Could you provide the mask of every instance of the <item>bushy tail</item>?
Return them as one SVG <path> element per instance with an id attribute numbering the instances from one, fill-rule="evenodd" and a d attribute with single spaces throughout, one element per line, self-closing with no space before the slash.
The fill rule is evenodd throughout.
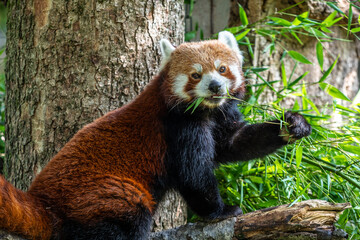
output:
<path id="1" fill-rule="evenodd" d="M 49 239 L 51 235 L 52 230 L 50 217 L 40 203 L 35 198 L 28 194 L 17 189 L 8 182 L 0 175 L 0 229 L 13 233 L 21 235 L 29 239 Z"/>

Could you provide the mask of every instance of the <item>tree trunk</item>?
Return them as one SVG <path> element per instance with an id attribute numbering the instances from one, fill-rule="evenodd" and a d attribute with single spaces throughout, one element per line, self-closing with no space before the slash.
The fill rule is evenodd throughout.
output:
<path id="1" fill-rule="evenodd" d="M 17 187 L 24 190 L 45 165 L 80 128 L 102 115 L 127 103 L 142 91 L 144 87 L 156 72 L 160 62 L 158 41 L 165 37 L 177 45 L 184 40 L 183 0 L 164 1 L 104 0 L 76 0 L 72 1 L 54 0 L 19 0 L 8 2 L 8 12 L 6 84 L 7 91 L 6 100 L 6 157 L 4 165 L 4 176 Z M 172 195 L 170 199 L 173 205 L 181 207 L 179 219 L 187 219 L 182 214 L 187 212 L 177 196 Z"/>
<path id="2" fill-rule="evenodd" d="M 328 42 L 323 42 L 324 50 L 324 70 L 327 70 L 339 54 L 340 58 L 331 74 L 327 82 L 335 86 L 351 99 L 353 99 L 358 91 L 360 84 L 358 78 L 358 73 L 360 61 L 360 42 L 353 37 L 353 42 L 344 42 L 340 41 Z M 245 8 L 249 20 L 249 24 L 253 23 L 269 15 L 293 5 L 302 2 L 297 0 L 293 1 L 259 0 L 232 0 L 231 14 L 229 20 L 229 26 L 240 26 L 238 3 Z M 316 50 L 317 39 L 313 38 L 306 38 L 299 35 L 304 44 L 302 45 L 295 40 L 293 41 L 283 38 L 277 39 L 286 50 L 294 50 L 304 55 L 314 64 L 310 65 L 306 64 L 299 64 L 293 75 L 293 79 L 295 79 L 307 71 L 311 72 L 304 78 L 305 83 L 317 82 L 323 76 L 317 63 Z M 262 52 L 270 42 L 262 36 L 258 35 L 251 40 L 254 45 L 254 58 L 251 62 L 247 56 L 247 61 L 254 66 L 269 66 L 269 71 L 261 73 L 266 81 L 282 80 L 280 59 L 284 50 L 279 48 L 271 55 Z M 334 10 L 327 5 L 325 1 L 313 0 L 308 0 L 285 12 L 295 14 L 300 14 L 309 10 L 309 17 L 313 19 L 323 20 Z M 318 106 L 323 106 L 327 103 L 332 101 L 332 97 L 320 90 L 316 84 L 307 88 L 308 94 Z M 346 39 L 346 30 L 340 27 L 332 27 L 333 37 Z M 284 61 L 287 77 L 288 78 L 295 64 L 294 61 Z M 347 13 L 349 6 L 349 2 L 344 0 L 336 1 L 343 12 Z M 266 103 L 274 98 L 274 93 L 268 91 L 261 100 Z M 357 21 L 359 12 L 353 7 L 353 23 Z M 295 103 L 290 100 L 285 103 L 285 106 L 290 107 Z M 276 88 L 282 87 L 281 81 L 272 85 Z M 282 18 L 287 18 L 287 15 L 281 15 Z M 340 104 L 348 104 L 341 100 Z M 245 53 L 248 50 L 244 49 Z"/>

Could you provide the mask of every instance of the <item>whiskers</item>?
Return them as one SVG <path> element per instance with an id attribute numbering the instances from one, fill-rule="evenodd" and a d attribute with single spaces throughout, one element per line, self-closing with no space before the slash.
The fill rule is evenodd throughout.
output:
<path id="1" fill-rule="evenodd" d="M 168 101 L 167 100 L 166 104 L 169 109 L 169 113 L 170 112 L 174 109 L 178 107 L 180 104 L 184 103 L 185 100 L 180 98 L 177 96 L 173 94 L 172 95 L 168 95 L 167 97 Z"/>
<path id="2" fill-rule="evenodd" d="M 224 104 L 223 104 L 219 106 L 218 109 L 222 114 L 224 117 L 224 119 L 226 119 L 226 115 L 224 111 L 225 111 L 224 105 L 225 106 Z"/>

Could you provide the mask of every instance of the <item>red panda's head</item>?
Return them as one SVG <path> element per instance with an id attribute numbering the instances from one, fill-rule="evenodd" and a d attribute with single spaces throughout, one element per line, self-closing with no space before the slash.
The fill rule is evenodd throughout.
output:
<path id="1" fill-rule="evenodd" d="M 160 45 L 163 59 L 161 69 L 167 72 L 167 77 L 164 83 L 167 102 L 170 105 L 182 103 L 190 103 L 199 98 L 203 98 L 201 106 L 208 108 L 215 108 L 227 102 L 226 97 L 230 92 L 230 95 L 236 96 L 244 89 L 244 82 L 243 75 L 241 70 L 243 59 L 236 40 L 231 33 L 225 31 L 219 33 L 219 39 L 199 42 L 187 43 L 182 44 L 175 49 L 168 40 L 164 39 L 160 41 Z"/>

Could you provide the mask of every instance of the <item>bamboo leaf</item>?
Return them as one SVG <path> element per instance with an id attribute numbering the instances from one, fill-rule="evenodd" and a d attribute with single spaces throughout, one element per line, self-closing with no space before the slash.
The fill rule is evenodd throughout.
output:
<path id="1" fill-rule="evenodd" d="M 252 29 L 247 29 L 241 33 L 237 35 L 236 36 L 236 40 L 238 41 L 245 37 L 250 31 Z"/>
<path id="2" fill-rule="evenodd" d="M 334 33 L 327 28 L 323 26 L 319 28 L 324 32 L 329 33 Z"/>
<path id="3" fill-rule="evenodd" d="M 345 112 L 351 113 L 358 114 L 358 112 L 351 109 L 338 104 L 335 105 L 336 108 L 341 110 Z"/>
<path id="4" fill-rule="evenodd" d="M 351 26 L 353 16 L 352 7 L 354 5 L 350 4 L 349 9 L 348 23 L 347 32 L 347 37 L 348 37 Z"/>
<path id="5" fill-rule="evenodd" d="M 306 72 L 292 82 L 288 85 L 289 88 L 295 85 L 309 73 L 309 71 Z"/>
<path id="6" fill-rule="evenodd" d="M 345 14 L 335 3 L 331 2 L 327 2 L 325 3 L 336 11 L 342 14 L 342 15 L 346 15 Z"/>
<path id="7" fill-rule="evenodd" d="M 286 56 L 288 52 L 288 51 L 285 50 L 282 55 L 280 59 L 281 62 L 283 62 L 283 61 Z"/>
<path id="8" fill-rule="evenodd" d="M 304 27 L 304 30 L 308 31 L 309 33 L 314 35 L 315 37 L 320 38 L 331 38 L 328 36 L 324 33 L 320 31 L 315 28 L 311 27 Z"/>
<path id="9" fill-rule="evenodd" d="M 260 184 L 265 182 L 263 180 L 261 177 L 255 176 L 248 176 L 248 177 L 251 181 L 251 182 Z"/>
<path id="10" fill-rule="evenodd" d="M 281 68 L 282 80 L 284 88 L 286 88 L 288 86 L 287 81 L 286 73 L 284 64 L 282 61 L 281 66 Z"/>
<path id="11" fill-rule="evenodd" d="M 329 26 L 326 27 L 331 27 L 332 26 L 339 21 L 343 19 L 343 17 L 338 17 L 340 18 L 337 18 L 330 23 Z"/>
<path id="12" fill-rule="evenodd" d="M 300 110 L 300 106 L 297 100 L 296 99 L 292 109 L 293 111 L 297 111 Z"/>
<path id="13" fill-rule="evenodd" d="M 359 105 L 360 107 L 360 89 L 355 96 L 352 102 L 352 103 L 353 108 L 354 106 Z"/>
<path id="14" fill-rule="evenodd" d="M 193 0 L 185 0 L 184 2 L 185 4 L 189 4 L 190 6 L 189 16 L 191 17 L 192 15 L 194 5 L 195 1 Z"/>
<path id="15" fill-rule="evenodd" d="M 247 44 L 248 48 L 248 49 L 251 59 L 254 59 L 254 54 L 250 41 L 248 37 L 245 37 L 245 40 L 248 45 Z"/>
<path id="16" fill-rule="evenodd" d="M 302 21 L 300 21 L 298 17 L 294 19 L 292 23 L 292 25 L 296 26 L 302 23 Z"/>
<path id="17" fill-rule="evenodd" d="M 243 203 L 244 195 L 243 180 L 241 180 L 240 187 L 240 204 L 242 204 Z"/>
<path id="18" fill-rule="evenodd" d="M 360 32 L 360 27 L 356 28 L 351 29 L 351 32 L 354 33 Z M 359 14 L 359 16 L 360 16 L 360 15 Z"/>
<path id="19" fill-rule="evenodd" d="M 296 164 L 297 168 L 299 168 L 302 160 L 303 151 L 303 147 L 301 145 L 297 148 L 296 153 Z"/>
<path id="20" fill-rule="evenodd" d="M 256 29 L 255 31 L 256 33 L 261 35 L 267 37 L 278 34 L 281 32 L 271 29 Z"/>
<path id="21" fill-rule="evenodd" d="M 190 41 L 196 37 L 196 31 L 192 31 L 190 32 L 186 32 L 185 35 L 185 41 Z"/>
<path id="22" fill-rule="evenodd" d="M 293 25 L 292 24 L 292 23 L 284 19 L 275 17 L 269 17 L 276 25 L 289 26 Z"/>
<path id="23" fill-rule="evenodd" d="M 296 69 L 298 65 L 298 62 L 295 62 L 295 64 L 293 68 L 289 78 L 288 81 L 292 81 L 291 80 Z"/>
<path id="24" fill-rule="evenodd" d="M 306 109 L 304 110 L 308 109 L 308 102 L 306 100 L 307 93 L 305 84 L 303 81 L 302 88 L 302 101 L 303 109 Z"/>
<path id="25" fill-rule="evenodd" d="M 323 71 L 323 47 L 321 43 L 322 42 L 318 42 L 316 46 L 316 53 L 319 65 L 320 65 L 321 71 Z"/>
<path id="26" fill-rule="evenodd" d="M 229 187 L 227 189 L 228 193 L 229 192 L 239 200 L 241 199 L 241 197 L 240 193 Z"/>
<path id="27" fill-rule="evenodd" d="M 239 7 L 239 14 L 242 25 L 246 26 L 247 24 L 248 26 L 248 19 L 245 11 L 241 5 L 239 4 L 238 3 Z"/>
<path id="28" fill-rule="evenodd" d="M 307 11 L 303 13 L 296 17 L 292 23 L 292 25 L 296 25 L 295 26 L 300 24 L 303 22 L 298 18 L 301 17 L 299 18 L 304 19 L 308 18 L 309 14 L 309 12 Z"/>
<path id="29" fill-rule="evenodd" d="M 323 24 L 328 27 L 329 27 L 329 25 L 333 20 L 337 14 L 337 11 L 335 11 L 331 13 L 322 23 Z"/>
<path id="30" fill-rule="evenodd" d="M 195 110 L 201 103 L 204 99 L 205 98 L 200 98 L 202 97 L 198 98 L 191 103 L 187 108 L 185 111 L 186 112 L 192 108 L 193 108 L 192 113 L 191 111 L 191 115 Z"/>
<path id="31" fill-rule="evenodd" d="M 295 32 L 292 31 L 290 32 L 295 39 L 302 45 L 303 45 L 303 43 L 300 39 Z"/>
<path id="32" fill-rule="evenodd" d="M 299 200 L 309 187 L 310 187 L 311 183 L 307 183 L 309 184 L 297 195 L 299 195 L 291 204 L 290 203 L 288 207 L 290 207 L 294 205 L 295 203 L 299 201 Z"/>
<path id="33" fill-rule="evenodd" d="M 250 71 L 257 72 L 261 72 L 265 71 L 269 69 L 269 67 L 254 67 L 250 69 L 252 70 Z"/>
<path id="34" fill-rule="evenodd" d="M 311 25 L 309 26 L 318 25 L 320 24 L 318 21 L 307 18 L 303 18 L 299 16 L 299 19 L 303 22 L 308 24 L 305 25 Z"/>
<path id="35" fill-rule="evenodd" d="M 339 90 L 331 84 L 325 83 L 321 82 L 323 83 L 319 83 L 320 88 L 322 89 L 331 96 L 335 98 L 342 99 L 340 100 L 345 100 L 351 102 L 351 100 Z"/>
<path id="36" fill-rule="evenodd" d="M 272 55 L 272 54 L 275 50 L 275 39 L 273 39 L 272 43 L 270 45 L 270 55 Z"/>
<path id="37" fill-rule="evenodd" d="M 235 34 L 245 29 L 245 26 L 235 26 L 237 27 L 226 28 L 225 31 L 228 31 L 234 34 Z"/>
<path id="38" fill-rule="evenodd" d="M 349 145 L 341 145 L 341 146 L 344 151 L 352 153 L 360 156 L 360 148 L 359 146 Z"/>
<path id="39" fill-rule="evenodd" d="M 267 81 L 259 74 L 256 72 L 254 72 L 256 76 L 264 82 L 272 91 L 276 93 L 277 91 L 273 88 L 275 87 L 271 86 L 271 84 Z"/>
<path id="40" fill-rule="evenodd" d="M 306 97 L 302 97 L 305 98 L 305 101 L 310 104 L 310 105 L 317 114 L 320 115 L 320 113 L 318 109 L 311 99 L 310 99 Z"/>
<path id="41" fill-rule="evenodd" d="M 288 51 L 288 53 L 294 60 L 307 64 L 311 64 L 313 63 L 306 58 L 306 57 L 299 53 L 295 51 Z"/>
<path id="42" fill-rule="evenodd" d="M 192 114 L 195 110 L 201 103 L 204 99 L 205 98 L 197 98 L 196 101 L 195 105 L 193 108 Z"/>
<path id="43" fill-rule="evenodd" d="M 334 62 L 323 75 L 320 79 L 319 82 L 323 82 L 330 74 L 334 68 L 338 60 L 339 56 L 338 56 Z"/>

